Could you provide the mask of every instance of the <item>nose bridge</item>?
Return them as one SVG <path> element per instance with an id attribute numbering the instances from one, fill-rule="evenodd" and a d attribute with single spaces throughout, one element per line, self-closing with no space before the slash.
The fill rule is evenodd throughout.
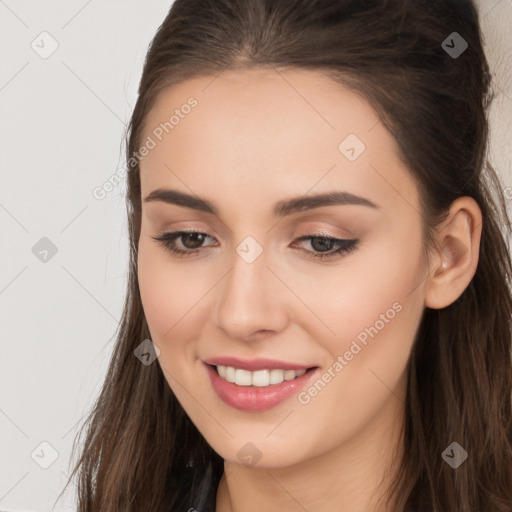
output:
<path id="1" fill-rule="evenodd" d="M 282 290 L 277 289 L 281 286 L 279 281 L 266 265 L 271 265 L 269 255 L 269 249 L 265 249 L 254 237 L 248 236 L 239 243 L 230 261 L 232 267 L 225 278 L 221 293 L 218 300 L 217 311 L 217 325 L 233 338 L 242 339 L 248 338 L 257 331 L 266 330 L 272 331 L 282 329 L 287 321 Z"/>

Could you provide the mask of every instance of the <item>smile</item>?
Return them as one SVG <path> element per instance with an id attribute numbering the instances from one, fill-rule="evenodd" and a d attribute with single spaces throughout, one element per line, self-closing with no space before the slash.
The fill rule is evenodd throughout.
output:
<path id="1" fill-rule="evenodd" d="M 216 365 L 204 363 L 212 388 L 220 399 L 228 405 L 236 409 L 248 411 L 262 411 L 275 407 L 300 392 L 320 369 L 319 367 L 304 369 L 286 370 L 277 368 L 267 369 L 258 369 L 253 371 L 237 368 L 232 366 Z"/>
<path id="2" fill-rule="evenodd" d="M 306 371 L 305 369 L 299 370 L 265 369 L 254 371 L 250 371 L 227 366 L 217 365 L 216 368 L 218 375 L 227 382 L 234 383 L 239 386 L 251 386 L 264 387 L 279 384 L 286 380 L 287 381 L 292 380 L 303 375 Z"/>

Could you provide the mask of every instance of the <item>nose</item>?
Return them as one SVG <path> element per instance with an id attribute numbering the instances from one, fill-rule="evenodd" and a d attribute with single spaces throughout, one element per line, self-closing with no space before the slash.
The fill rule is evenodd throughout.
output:
<path id="1" fill-rule="evenodd" d="M 277 275 L 277 271 L 270 266 L 265 249 L 256 260 L 250 263 L 235 252 L 232 261 L 232 267 L 220 284 L 220 289 L 216 311 L 216 324 L 228 337 L 241 341 L 249 341 L 259 337 L 264 334 L 268 335 L 285 329 L 289 321 L 288 308 L 291 293 Z"/>

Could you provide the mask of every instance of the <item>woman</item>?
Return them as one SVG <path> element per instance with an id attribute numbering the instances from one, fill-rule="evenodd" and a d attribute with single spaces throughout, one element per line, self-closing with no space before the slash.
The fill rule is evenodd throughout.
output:
<path id="1" fill-rule="evenodd" d="M 511 228 L 498 178 L 486 160 L 490 77 L 474 3 L 460 0 L 277 1 L 231 0 L 176 0 L 154 38 L 148 52 L 127 137 L 128 189 L 127 198 L 131 253 L 128 293 L 108 376 L 87 424 L 87 435 L 74 473 L 78 473 L 79 511 L 250 511 L 254 510 L 365 511 L 512 511 L 512 395 L 510 260 L 506 245 Z"/>

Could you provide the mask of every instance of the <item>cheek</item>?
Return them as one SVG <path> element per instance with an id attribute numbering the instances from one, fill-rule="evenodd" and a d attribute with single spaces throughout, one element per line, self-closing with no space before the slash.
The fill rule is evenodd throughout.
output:
<path id="1" fill-rule="evenodd" d="M 401 397 L 404 372 L 424 308 L 421 284 L 426 273 L 421 248 L 421 240 L 412 234 L 410 250 L 397 250 L 388 245 L 382 245 L 382 249 L 372 252 L 368 260 L 354 258 L 350 265 L 350 271 L 339 272 L 334 278 L 315 284 L 324 290 L 324 300 L 316 302 L 316 309 L 323 312 L 322 319 L 336 333 L 330 336 L 319 328 L 314 335 L 330 356 L 318 379 L 302 396 L 298 396 L 299 401 L 313 418 L 322 418 L 326 410 L 332 411 L 332 427 L 334 431 L 341 427 L 347 432 L 357 428 L 369 418 L 395 393 Z"/>
<path id="2" fill-rule="evenodd" d="M 138 278 L 141 298 L 145 315 L 152 335 L 156 338 L 160 338 L 173 324 L 174 317 L 176 312 L 175 301 L 176 286 L 171 287 L 169 273 L 165 271 L 165 265 L 161 262 L 161 258 L 156 257 L 154 249 L 148 247 L 148 243 L 142 243 L 139 245 L 138 266 Z"/>
<path id="3" fill-rule="evenodd" d="M 302 320 L 304 330 L 312 332 L 313 336 L 333 357 L 350 349 L 353 339 L 363 342 L 374 339 L 383 340 L 380 344 L 384 350 L 395 345 L 403 346 L 400 340 L 414 329 L 424 306 L 421 284 L 425 279 L 427 270 L 423 257 L 421 239 L 418 228 L 412 222 L 395 233 L 387 233 L 380 238 L 371 241 L 351 254 L 338 265 L 321 268 L 309 275 L 285 275 L 287 282 L 297 283 L 294 289 L 312 313 L 296 319 L 299 324 Z"/>
<path id="4" fill-rule="evenodd" d="M 198 294 L 202 291 L 197 289 L 197 281 L 182 271 L 178 271 L 178 266 L 172 262 L 167 254 L 158 247 L 152 247 L 150 242 L 140 241 L 138 257 L 138 274 L 140 294 L 152 341 L 160 351 L 158 362 L 169 385 L 181 403 L 187 404 L 189 393 L 193 388 L 189 369 L 193 356 L 194 343 L 188 341 L 200 338 L 196 330 L 201 323 L 196 318 L 198 307 L 193 307 L 198 301 Z"/>
<path id="5" fill-rule="evenodd" d="M 309 282 L 309 296 L 305 287 L 303 293 L 312 300 L 307 302 L 322 321 L 309 320 L 309 324 L 314 330 L 313 335 L 328 353 L 327 367 L 331 366 L 337 357 L 346 355 L 347 367 L 351 371 L 343 371 L 345 381 L 349 373 L 351 377 L 343 385 L 348 387 L 365 386 L 377 378 L 370 372 L 373 367 L 381 368 L 391 387 L 395 383 L 404 369 L 424 307 L 421 284 L 425 277 L 426 269 L 421 248 L 421 239 L 412 225 L 409 231 L 398 237 L 389 237 L 389 241 L 377 244 L 371 249 L 357 251 L 335 271 L 316 275 L 314 281 Z"/>
<path id="6" fill-rule="evenodd" d="M 174 338 L 177 330 L 180 330 L 182 321 L 186 323 L 188 316 L 194 313 L 193 306 L 205 292 L 199 279 L 192 279 L 189 274 L 172 261 L 172 257 L 159 247 L 152 247 L 150 241 L 140 241 L 138 256 L 138 274 L 140 293 L 145 314 L 150 330 L 156 341 Z"/>
<path id="7" fill-rule="evenodd" d="M 361 303 L 351 302 L 344 308 L 338 307 L 338 323 L 333 325 L 337 333 L 336 338 L 324 335 L 316 339 L 332 356 L 314 381 L 297 395 L 294 409 L 296 413 L 287 424 L 287 429 L 277 432 L 275 437 L 286 446 L 286 432 L 301 432 L 303 457 L 310 456 L 330 449 L 335 445 L 353 437 L 363 429 L 370 428 L 387 404 L 398 409 L 405 402 L 406 366 L 423 309 L 419 296 L 405 298 L 405 294 L 395 289 L 396 294 L 383 289 L 369 300 L 369 294 L 363 294 L 358 298 L 367 300 Z"/>
<path id="8" fill-rule="evenodd" d="M 191 333 L 186 331 L 191 329 L 189 322 L 191 318 L 189 311 L 194 303 L 194 279 L 187 286 L 187 275 L 183 272 L 173 271 L 173 267 L 164 251 L 157 247 L 152 247 L 149 242 L 144 241 L 139 244 L 138 267 L 138 274 L 140 293 L 144 311 L 152 341 L 160 351 L 158 361 L 171 388 L 176 392 L 173 380 L 170 376 L 175 376 L 179 382 L 183 381 L 183 376 L 180 371 L 184 366 L 184 360 L 188 357 L 187 352 L 190 348 L 187 342 L 187 338 Z"/>
<path id="9" fill-rule="evenodd" d="M 207 323 L 209 306 L 206 296 L 219 278 L 202 272 L 200 266 L 195 266 L 193 276 L 183 262 L 177 261 L 158 246 L 153 247 L 151 240 L 144 240 L 141 235 L 138 256 L 138 274 L 140 294 L 152 341 L 160 351 L 158 361 L 168 383 L 180 402 L 191 408 L 191 392 L 198 400 L 209 382 L 202 382 L 202 387 L 198 385 L 197 377 L 191 369 L 195 365 L 199 365 L 197 358 L 197 342 L 203 337 L 202 330 Z M 201 379 L 208 376 L 200 368 Z"/>

